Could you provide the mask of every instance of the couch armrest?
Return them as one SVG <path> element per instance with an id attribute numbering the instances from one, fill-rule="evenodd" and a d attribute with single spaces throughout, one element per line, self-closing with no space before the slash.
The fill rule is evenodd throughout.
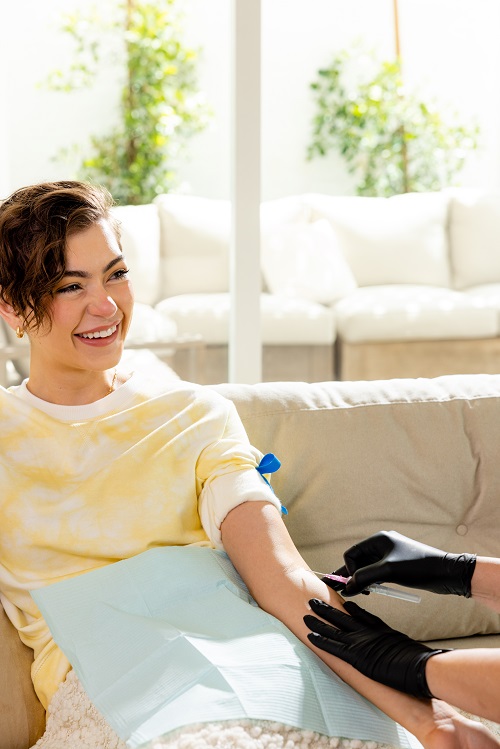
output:
<path id="1" fill-rule="evenodd" d="M 0 749 L 29 749 L 43 733 L 45 725 L 45 710 L 37 698 L 33 688 L 30 673 L 31 664 L 33 659 L 32 651 L 23 644 L 0 603 Z"/>

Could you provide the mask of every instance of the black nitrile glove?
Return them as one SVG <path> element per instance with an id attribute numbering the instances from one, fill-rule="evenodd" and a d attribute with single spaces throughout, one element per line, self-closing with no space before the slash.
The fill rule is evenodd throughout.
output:
<path id="1" fill-rule="evenodd" d="M 476 556 L 472 554 L 452 554 L 424 544 L 406 537 L 394 531 L 381 531 L 350 547 L 344 554 L 345 565 L 335 573 L 353 578 L 348 583 L 340 588 L 336 582 L 331 585 L 337 590 L 341 589 L 342 596 L 352 596 L 361 592 L 372 583 L 393 582 L 409 587 L 427 590 L 435 593 L 461 595 L 467 597 L 471 597 L 471 582 L 476 562 Z M 325 577 L 324 582 L 330 582 Z"/>
<path id="2" fill-rule="evenodd" d="M 426 662 L 432 656 L 445 651 L 441 650 L 433 650 L 415 641 L 390 627 L 379 618 L 365 611 L 353 602 L 345 602 L 344 607 L 351 616 L 315 598 L 308 602 L 314 612 L 331 624 L 321 621 L 312 615 L 305 615 L 304 621 L 314 634 L 307 635 L 310 642 L 319 648 L 340 658 L 353 666 L 363 674 L 376 681 L 416 697 L 429 698 L 433 696 L 428 687 L 425 672 Z"/>

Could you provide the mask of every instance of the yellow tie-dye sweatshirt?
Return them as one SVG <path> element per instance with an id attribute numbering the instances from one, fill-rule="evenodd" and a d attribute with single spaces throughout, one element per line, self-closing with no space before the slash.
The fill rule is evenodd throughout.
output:
<path id="1" fill-rule="evenodd" d="M 32 677 L 37 694 L 45 707 L 71 666 L 56 645 L 30 594 L 30 590 L 136 555 L 152 547 L 164 545 L 209 545 L 221 548 L 220 525 L 226 514 L 235 506 L 247 500 L 262 500 L 281 505 L 256 469 L 262 455 L 251 446 L 233 404 L 210 389 L 182 382 L 165 384 L 135 373 L 126 383 L 105 398 L 87 406 L 57 406 L 40 401 L 23 386 L 0 391 L 0 601 L 24 643 L 34 650 Z"/>

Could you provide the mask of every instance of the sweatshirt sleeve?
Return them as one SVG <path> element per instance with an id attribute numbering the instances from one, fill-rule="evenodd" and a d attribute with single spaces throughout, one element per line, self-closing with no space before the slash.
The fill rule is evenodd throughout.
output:
<path id="1" fill-rule="evenodd" d="M 201 489 L 199 493 L 198 508 L 201 521 L 204 529 L 215 548 L 223 549 L 220 527 L 225 517 L 235 506 L 248 501 L 265 501 L 271 503 L 281 512 L 281 503 L 274 493 L 267 480 L 256 470 L 263 456 L 250 442 L 233 403 L 226 401 L 227 413 L 221 437 L 202 451 L 197 463 L 197 481 Z"/>

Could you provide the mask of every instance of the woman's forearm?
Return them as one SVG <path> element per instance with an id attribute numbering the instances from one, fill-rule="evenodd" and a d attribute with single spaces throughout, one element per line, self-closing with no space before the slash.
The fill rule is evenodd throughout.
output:
<path id="1" fill-rule="evenodd" d="M 478 557 L 471 583 L 471 589 L 472 597 L 484 605 L 496 611 L 500 612 L 500 559 L 485 557 Z"/>
<path id="2" fill-rule="evenodd" d="M 255 599 L 261 607 L 282 621 L 302 642 L 313 649 L 307 638 L 308 629 L 303 622 L 303 616 L 311 611 L 307 602 L 314 597 L 324 600 L 336 607 L 342 607 L 342 598 L 313 574 L 295 547 L 276 509 L 267 503 L 247 502 L 233 509 L 222 524 L 222 537 L 225 549 Z M 314 652 L 346 682 L 377 706 L 390 717 L 416 735 L 425 746 L 432 746 L 427 741 L 427 737 L 440 728 L 436 724 L 435 709 L 430 701 L 418 700 L 369 679 L 341 660 L 314 648 Z"/>

